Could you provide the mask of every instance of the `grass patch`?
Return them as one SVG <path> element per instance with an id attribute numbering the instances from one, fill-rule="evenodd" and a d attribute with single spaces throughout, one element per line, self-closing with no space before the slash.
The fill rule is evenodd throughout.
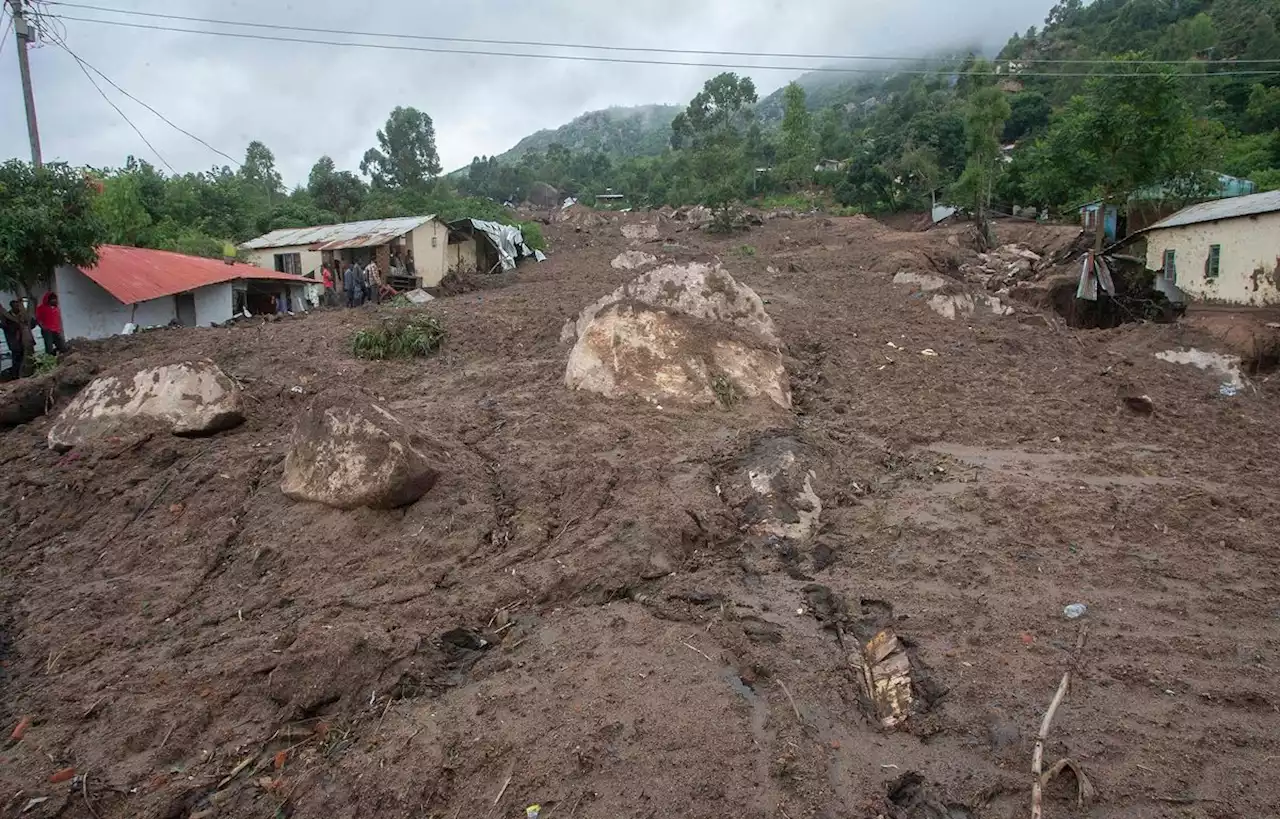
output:
<path id="1" fill-rule="evenodd" d="M 722 407 L 726 408 L 730 408 L 739 403 L 741 398 L 735 384 L 726 376 L 722 374 L 716 376 L 712 382 L 712 390 Z"/>
<path id="2" fill-rule="evenodd" d="M 41 352 L 35 354 L 32 359 L 31 372 L 31 376 L 40 376 L 51 372 L 57 368 L 58 364 L 58 359 L 54 356 Z"/>
<path id="3" fill-rule="evenodd" d="M 741 256 L 748 257 L 754 257 L 757 251 L 755 247 L 750 245 L 742 245 L 737 251 Z"/>
<path id="4" fill-rule="evenodd" d="M 437 318 L 426 315 L 417 315 L 410 317 L 395 317 L 383 321 L 380 325 L 360 331 L 354 337 L 352 343 L 353 354 L 358 358 L 369 360 L 388 360 L 431 356 L 440 350 L 447 334 Z"/>

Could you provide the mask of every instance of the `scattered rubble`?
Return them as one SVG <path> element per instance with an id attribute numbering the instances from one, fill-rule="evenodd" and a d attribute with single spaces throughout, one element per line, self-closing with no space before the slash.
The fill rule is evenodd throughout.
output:
<path id="1" fill-rule="evenodd" d="M 929 307 L 942 317 L 949 319 L 968 318 L 980 312 L 987 312 L 996 316 L 1012 315 L 1015 311 L 1011 307 L 1004 305 L 998 297 L 963 293 L 951 295 L 941 294 L 931 297 L 928 302 Z"/>
<path id="2" fill-rule="evenodd" d="M 423 289 L 414 289 L 402 294 L 404 298 L 413 304 L 420 305 L 433 301 L 436 298 Z"/>
<path id="3" fill-rule="evenodd" d="M 659 239 L 660 235 L 658 225 L 651 223 L 643 223 L 636 223 L 624 224 L 621 229 L 623 236 L 629 240 L 634 242 L 651 241 Z"/>
<path id="4" fill-rule="evenodd" d="M 47 435 L 50 448 L 61 451 L 129 431 L 140 431 L 156 423 L 175 435 L 192 436 L 212 434 L 236 426 L 244 420 L 244 405 L 241 388 L 211 361 L 180 363 L 145 369 L 128 376 L 122 374 L 102 376 L 90 382 L 61 414 Z"/>
<path id="5" fill-rule="evenodd" d="M 730 406 L 739 400 L 765 397 L 782 407 L 790 407 L 790 389 L 775 328 L 758 295 L 720 268 L 697 263 L 685 265 L 668 265 L 640 276 L 582 311 L 577 323 L 577 342 L 568 360 L 566 385 L 614 398 L 630 395 L 657 402 L 664 400 Z"/>
<path id="6" fill-rule="evenodd" d="M 431 452 L 434 448 L 423 436 L 416 434 L 383 407 L 367 402 L 341 402 L 317 399 L 297 422 L 285 462 L 281 491 L 294 500 L 320 503 L 339 509 L 371 508 L 392 509 L 414 503 L 434 485 L 438 477 Z"/>
<path id="7" fill-rule="evenodd" d="M 630 250 L 620 254 L 612 260 L 611 265 L 615 270 L 635 270 L 655 264 L 659 261 L 656 256 L 642 251 Z"/>

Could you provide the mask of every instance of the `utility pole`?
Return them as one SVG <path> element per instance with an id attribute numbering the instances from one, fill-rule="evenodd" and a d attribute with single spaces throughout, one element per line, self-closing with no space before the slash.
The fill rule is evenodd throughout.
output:
<path id="1" fill-rule="evenodd" d="M 22 0 L 8 0 L 13 19 L 21 80 L 23 91 L 30 146 L 33 164 L 38 167 L 42 165 L 42 160 L 34 96 L 28 59 L 28 44 L 32 39 L 29 25 L 25 19 Z"/>

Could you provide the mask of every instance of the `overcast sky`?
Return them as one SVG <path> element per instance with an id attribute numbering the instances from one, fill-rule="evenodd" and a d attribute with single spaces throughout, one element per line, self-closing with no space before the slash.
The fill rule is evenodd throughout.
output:
<path id="1" fill-rule="evenodd" d="M 220 150 L 240 159 L 249 140 L 261 140 L 274 152 L 287 184 L 302 183 L 318 156 L 330 154 L 341 168 L 354 169 L 395 105 L 415 106 L 433 117 L 443 166 L 448 170 L 466 164 L 475 155 L 500 153 L 534 130 L 559 126 L 585 111 L 616 105 L 686 102 L 717 69 L 677 66 L 625 65 L 361 49 L 330 45 L 269 42 L 64 21 L 66 41 L 72 51 L 135 96 Z M 378 31 L 438 36 L 760 52 L 901 55 L 977 42 L 998 48 L 1011 34 L 1041 24 L 1053 0 L 608 0 L 177 0 L 75 0 L 85 4 L 127 10 L 350 31 Z M 80 165 L 115 166 L 131 153 L 166 167 L 92 86 L 70 55 L 51 44 L 30 50 L 44 156 Z M 173 168 L 182 173 L 227 161 L 98 81 Z M 30 158 L 12 32 L 0 55 L 0 157 Z M 53 14 L 183 28 L 228 28 L 50 5 Z M 763 95 L 803 72 L 747 69 Z M 400 45 L 531 51 L 530 47 L 461 45 L 401 40 Z M 330 40 L 358 40 L 347 36 L 232 29 L 249 33 Z M 751 62 L 746 59 L 690 55 L 670 58 L 698 62 Z M 808 66 L 819 61 L 757 60 Z M 630 54 L 641 59 L 663 59 L 661 55 Z"/>

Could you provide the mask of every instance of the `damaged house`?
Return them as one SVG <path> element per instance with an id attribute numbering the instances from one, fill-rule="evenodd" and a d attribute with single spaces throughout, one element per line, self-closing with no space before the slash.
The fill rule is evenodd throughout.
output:
<path id="1" fill-rule="evenodd" d="M 1280 305 L 1280 190 L 1196 204 L 1182 210 L 1148 227 L 1139 234 L 1146 242 L 1146 267 L 1157 272 L 1155 286 L 1173 302 L 1256 307 Z"/>
<path id="2" fill-rule="evenodd" d="M 526 244 L 520 228 L 495 222 L 467 218 L 448 223 L 448 248 L 446 258 L 447 271 L 457 273 L 484 273 L 507 272 L 514 269 L 521 259 L 532 258 L 543 262 L 545 255 Z"/>

